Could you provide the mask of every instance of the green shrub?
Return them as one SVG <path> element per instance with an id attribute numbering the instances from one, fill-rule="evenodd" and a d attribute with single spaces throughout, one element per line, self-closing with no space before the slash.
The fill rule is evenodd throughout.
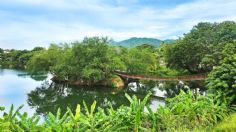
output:
<path id="1" fill-rule="evenodd" d="M 231 132 L 236 131 L 236 113 L 233 114 L 229 117 L 225 119 L 220 123 L 217 125 L 216 126 L 214 130 L 216 131 L 227 132 Z"/>
<path id="2" fill-rule="evenodd" d="M 216 67 L 208 76 L 207 80 L 206 81 L 206 85 L 208 89 L 208 93 L 209 92 L 213 94 L 216 94 L 221 91 L 221 96 L 220 94 L 219 98 L 221 101 L 226 101 L 230 104 L 236 104 L 236 95 L 235 97 L 236 91 L 236 54 L 233 55 L 228 57 L 227 57 L 221 62 L 220 66 Z"/>
<path id="3" fill-rule="evenodd" d="M 179 95 L 173 98 L 167 99 L 167 103 L 166 106 L 164 106 L 160 107 L 157 111 L 157 117 L 160 124 L 158 129 L 164 130 L 171 131 L 184 128 L 190 130 L 201 128 L 211 127 L 222 119 L 227 116 L 228 110 L 227 111 L 227 106 L 225 103 L 221 103 L 213 98 L 215 97 L 210 95 L 209 96 L 195 95 L 189 90 L 189 91 L 185 93 L 185 92 L 181 91 Z"/>
<path id="4" fill-rule="evenodd" d="M 113 108 L 111 104 L 109 104 L 111 108 L 105 109 L 98 108 L 98 112 L 95 112 L 96 104 L 95 100 L 89 109 L 85 102 L 83 102 L 83 106 L 85 110 L 85 113 L 81 112 L 81 106 L 77 105 L 76 111 L 74 113 L 68 108 L 66 113 L 62 114 L 60 108 L 55 115 L 49 112 L 44 121 L 40 125 L 39 122 L 40 118 L 36 115 L 29 117 L 26 112 L 22 114 L 19 112 L 22 106 L 15 110 L 14 109 L 13 104 L 9 112 L 4 114 L 0 119 L 0 131 L 38 131 L 55 132 L 90 131 L 97 132 L 104 131 L 102 132 L 136 131 L 134 132 L 143 131 L 195 131 L 210 130 L 221 120 L 225 118 L 228 114 L 227 105 L 216 100 L 214 96 L 208 96 L 194 95 L 191 91 L 185 92 L 181 91 L 179 95 L 173 98 L 167 99 L 167 105 L 161 107 L 155 112 L 152 111 L 150 107 L 146 105 L 148 98 L 151 94 L 150 92 L 142 101 L 135 96 L 131 97 L 127 94 L 125 95 L 130 102 L 130 106 L 122 106 L 115 110 Z M 230 128 L 223 122 L 215 128 L 218 130 L 222 130 L 235 129 L 232 124 Z M 230 118 L 229 122 L 235 123 L 236 115 L 234 115 Z M 0 111 L 4 111 L 4 108 L 0 106 Z M 146 106 L 148 112 L 144 111 Z M 231 123 L 225 122 L 229 125 Z"/>

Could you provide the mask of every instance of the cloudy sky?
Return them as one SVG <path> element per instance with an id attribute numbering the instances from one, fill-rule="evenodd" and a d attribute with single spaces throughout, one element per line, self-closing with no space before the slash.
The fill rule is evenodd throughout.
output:
<path id="1" fill-rule="evenodd" d="M 231 20 L 236 21 L 236 0 L 0 0 L 0 48 L 32 49 L 35 46 L 42 46 L 47 47 L 50 43 L 69 42 L 77 40 L 81 40 L 86 36 L 108 36 L 118 41 L 132 37 L 150 37 L 162 39 L 177 38 L 190 30 L 193 26 L 202 21 L 215 22 L 220 22 L 226 20 Z"/>

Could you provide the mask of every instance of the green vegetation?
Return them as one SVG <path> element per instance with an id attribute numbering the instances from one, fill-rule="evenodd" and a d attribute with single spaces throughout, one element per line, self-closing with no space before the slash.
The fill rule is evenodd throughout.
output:
<path id="1" fill-rule="evenodd" d="M 180 130 L 184 128 L 185 129 L 192 130 L 198 128 L 198 129 L 209 128 L 213 127 L 216 123 L 228 115 L 228 108 L 226 103 L 221 102 L 214 97 L 215 95 L 202 96 L 200 95 L 195 95 L 190 91 L 185 92 L 181 91 L 180 94 L 173 98 L 169 99 L 167 99 L 167 103 L 166 106 L 162 107 L 157 110 L 157 112 L 159 115 L 160 121 L 163 122 L 163 127 L 169 129 L 169 131 Z"/>
<path id="2" fill-rule="evenodd" d="M 40 52 L 34 56 L 32 58 L 28 63 L 27 68 L 31 73 L 46 72 L 50 72 L 56 77 L 61 80 L 79 80 L 81 83 L 89 85 L 92 84 L 109 79 L 111 77 L 111 73 L 116 69 L 123 69 L 124 65 L 121 61 L 119 57 L 115 55 L 116 52 L 114 48 L 108 46 L 108 42 L 107 38 L 99 38 L 96 37 L 92 38 L 85 38 L 82 43 L 77 42 L 73 43 L 73 46 L 65 45 L 51 45 L 48 50 L 43 50 L 45 51 Z"/>
<path id="3" fill-rule="evenodd" d="M 73 53 L 75 58 L 76 68 L 77 73 L 76 77 L 85 81 L 89 81 L 89 83 L 95 83 L 99 81 L 105 80 L 111 77 L 111 73 L 115 70 L 117 69 L 121 69 L 125 66 L 124 65 L 120 59 L 120 57 L 113 53 L 117 52 L 113 48 L 108 46 L 108 40 L 105 38 L 98 38 L 94 37 L 96 38 L 85 38 L 82 43 L 76 44 L 73 48 Z"/>
<path id="4" fill-rule="evenodd" d="M 219 92 L 224 93 L 219 97 L 222 101 L 227 100 L 229 104 L 236 104 L 236 96 L 235 98 L 236 90 L 236 54 L 233 55 L 225 58 L 218 67 L 214 68 L 212 72 L 208 75 L 208 79 L 206 81 L 206 85 L 209 89 L 209 92 L 215 94 Z"/>
<path id="5" fill-rule="evenodd" d="M 115 70 L 124 71 L 134 74 L 150 74 L 158 68 L 158 64 L 156 54 L 156 50 L 154 47 L 142 48 L 138 47 L 134 48 L 129 48 L 109 46 L 109 40 L 106 38 L 102 38 L 95 37 L 91 38 L 86 38 L 81 42 L 75 42 L 70 45 L 67 44 L 63 45 L 51 45 L 47 50 L 43 50 L 34 55 L 27 63 L 27 69 L 32 73 L 42 73 L 49 72 L 53 74 L 57 79 L 62 80 L 76 81 L 77 84 L 88 85 L 103 83 L 108 80 L 112 77 Z"/>
<path id="6" fill-rule="evenodd" d="M 48 113 L 45 120 L 42 124 L 38 124 L 39 119 L 36 115 L 28 118 L 27 114 L 20 114 L 18 109 L 14 112 L 12 107 L 9 113 L 0 118 L 0 130 L 23 131 L 106 131 L 201 131 L 209 131 L 213 129 L 217 131 L 225 130 L 228 131 L 235 131 L 235 127 L 231 124 L 235 122 L 235 115 L 228 116 L 235 111 L 233 107 L 236 103 L 236 23 L 231 21 L 226 21 L 221 23 L 212 23 L 202 22 L 197 25 L 189 32 L 172 44 L 164 44 L 159 48 L 149 44 L 145 44 L 130 48 L 119 46 L 110 45 L 110 39 L 96 37 L 86 38 L 81 42 L 75 42 L 71 44 L 61 44 L 63 45 L 52 44 L 48 49 L 36 48 L 32 51 L 18 50 L 5 51 L 0 49 L 1 64 L 3 67 L 22 68 L 26 67 L 31 73 L 46 73 L 50 72 L 57 80 L 70 81 L 76 82 L 76 84 L 88 85 L 101 84 L 109 80 L 114 82 L 113 84 L 122 82 L 121 78 L 113 75 L 115 70 L 132 74 L 155 75 L 168 77 L 169 76 L 192 74 L 208 74 L 206 81 L 207 94 L 203 96 L 196 92 L 194 93 L 186 88 L 182 90 L 167 90 L 173 97 L 166 100 L 166 105 L 158 108 L 156 112 L 152 111 L 146 103 L 150 93 L 145 97 L 143 101 L 138 100 L 136 96 L 131 97 L 127 95 L 126 96 L 130 102 L 130 107 L 122 106 L 117 109 L 112 108 L 104 109 L 100 108 L 95 113 L 96 101 L 92 104 L 90 110 L 84 102 L 83 109 L 85 113 L 82 112 L 79 104 L 75 112 L 69 109 L 62 116 L 60 108 L 56 115 Z M 174 83 L 173 89 L 177 87 Z M 147 81 L 146 83 L 152 83 Z"/>
<path id="7" fill-rule="evenodd" d="M 173 76 L 187 74 L 206 74 L 212 70 L 216 66 L 220 65 L 221 60 L 234 54 L 236 50 L 235 46 L 236 30 L 236 23 L 231 21 L 227 21 L 220 23 L 200 23 L 194 27 L 191 31 L 178 40 L 174 41 L 173 44 L 164 44 L 159 48 L 157 48 L 150 43 L 146 44 L 138 45 L 135 47 L 130 48 L 119 46 L 113 46 L 111 41 L 109 39 L 96 37 L 86 38 L 81 42 L 74 42 L 70 44 L 52 44 L 47 50 L 39 47 L 32 50 L 33 51 L 22 50 L 24 51 L 17 50 L 5 51 L 1 50 L 1 63 L 2 67 L 21 68 L 27 68 L 32 73 L 45 73 L 50 72 L 59 80 L 77 81 L 77 84 L 84 84 L 89 85 L 101 83 L 111 78 L 115 70 L 121 71 L 132 74 L 140 74 L 158 76 Z M 132 39 L 136 43 L 137 37 Z"/>
<path id="8" fill-rule="evenodd" d="M 174 68 L 178 68 L 182 69 L 187 70 L 191 73 L 202 73 L 209 72 L 212 70 L 213 66 L 218 66 L 220 61 L 221 60 L 222 60 L 224 56 L 224 52 L 223 51 L 224 47 L 230 43 L 235 43 L 231 46 L 235 45 L 236 33 L 236 23 L 231 21 L 224 21 L 226 22 L 218 23 L 200 23 L 191 30 L 190 33 L 185 34 L 184 36 L 185 37 L 178 39 L 174 45 L 167 45 L 164 49 L 164 54 L 167 65 Z M 235 51 L 234 49 L 232 52 Z"/>
<path id="9" fill-rule="evenodd" d="M 9 68 L 20 69 L 24 69 L 26 65 L 26 64 L 35 53 L 36 55 L 38 51 L 44 50 L 44 48 L 40 47 L 35 47 L 34 49 L 30 51 L 28 50 L 13 50 L 15 49 L 9 50 L 4 50 L 0 48 L 0 66 L 4 68 Z"/>
<path id="10" fill-rule="evenodd" d="M 158 66 L 158 63 L 156 62 L 156 58 L 154 53 L 153 53 L 149 51 L 151 50 L 147 49 L 131 48 L 133 49 L 129 49 L 126 54 L 124 52 L 122 58 L 125 64 L 126 68 L 126 70 L 124 70 L 128 73 L 137 74 L 149 74 L 153 71 L 157 70 Z"/>
<path id="11" fill-rule="evenodd" d="M 220 123 L 216 126 L 214 130 L 217 131 L 221 131 L 225 132 L 236 131 L 236 124 L 235 126 L 236 122 L 236 113 L 233 113 L 232 115 L 226 118 Z"/>
<path id="12" fill-rule="evenodd" d="M 60 109 L 58 109 L 57 114 L 54 115 L 50 112 L 46 117 L 43 123 L 39 123 L 39 116 L 35 115 L 31 117 L 29 117 L 26 112 L 22 114 L 18 111 L 22 108 L 22 106 L 15 111 L 13 109 L 13 104 L 11 107 L 10 112 L 4 114 L 4 115 L 0 120 L 0 129 L 4 131 L 74 131 L 137 131 L 162 131 L 203 130 L 203 128 L 207 130 L 211 130 L 221 119 L 228 115 L 229 111 L 226 104 L 217 102 L 213 96 L 208 96 L 194 95 L 189 91 L 185 93 L 182 91 L 179 95 L 175 97 L 167 100 L 167 106 L 162 106 L 155 112 L 152 111 L 150 107 L 146 104 L 148 97 L 152 94 L 148 94 L 141 102 L 136 96 L 131 97 L 126 94 L 126 96 L 130 103 L 130 106 L 120 106 L 117 110 L 113 109 L 111 105 L 109 109 L 103 109 L 99 108 L 97 112 L 94 111 L 96 106 L 96 100 L 89 109 L 85 102 L 83 102 L 83 106 L 85 113 L 81 112 L 81 107 L 79 104 L 74 112 L 68 108 L 66 113 L 62 114 Z M 225 127 L 227 126 L 219 125 L 221 128 Z M 145 107 L 148 111 L 143 111 Z M 2 106 L 0 110 L 3 110 Z"/>

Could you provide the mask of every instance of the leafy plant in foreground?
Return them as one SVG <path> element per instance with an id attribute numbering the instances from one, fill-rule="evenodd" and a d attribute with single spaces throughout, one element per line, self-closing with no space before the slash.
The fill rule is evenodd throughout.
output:
<path id="1" fill-rule="evenodd" d="M 165 125 L 160 129 L 166 128 L 171 129 L 186 128 L 191 130 L 197 127 L 197 128 L 206 127 L 212 127 L 221 120 L 225 118 L 228 114 L 228 109 L 227 104 L 215 99 L 215 96 L 211 95 L 205 96 L 199 95 L 194 95 L 190 90 L 186 93 L 182 91 L 181 92 L 178 96 L 167 100 L 167 106 L 159 108 L 157 111 L 157 115 L 162 125 Z"/>
<path id="2" fill-rule="evenodd" d="M 82 132 L 86 131 L 101 132 L 111 132 L 136 131 L 134 132 L 143 131 L 150 131 L 154 132 L 159 131 L 182 131 L 209 130 L 220 121 L 224 119 L 228 114 L 228 108 L 226 104 L 216 100 L 219 97 L 210 95 L 205 96 L 194 94 L 190 91 L 186 92 L 181 91 L 180 94 L 173 98 L 167 99 L 166 106 L 159 107 L 156 112 L 153 112 L 150 107 L 146 105 L 148 98 L 151 94 L 150 92 L 142 101 L 135 96 L 130 97 L 128 94 L 124 94 L 130 102 L 130 106 L 122 106 L 115 110 L 113 109 L 112 105 L 107 109 L 98 108 L 96 112 L 96 102 L 95 100 L 89 109 L 87 105 L 84 101 L 83 106 L 86 112 L 81 112 L 81 108 L 79 104 L 74 113 L 68 107 L 66 113 L 62 114 L 60 108 L 55 115 L 49 112 L 44 121 L 40 124 L 39 121 L 40 118 L 36 115 L 30 117 L 25 113 L 22 114 L 18 111 L 24 106 L 20 106 L 15 112 L 12 104 L 10 111 L 2 117 L 0 119 L 0 131 L 26 131 L 61 132 L 71 132 L 75 131 Z M 4 108 L 0 106 L 0 111 L 4 110 Z M 146 107 L 147 111 L 144 111 Z"/>
<path id="3" fill-rule="evenodd" d="M 233 114 L 225 119 L 220 123 L 217 125 L 216 126 L 214 130 L 215 131 L 228 131 L 226 132 L 230 131 L 228 132 L 232 131 L 236 131 L 236 124 L 235 126 L 236 122 L 236 113 L 233 113 Z"/>
<path id="4" fill-rule="evenodd" d="M 20 106 L 17 110 L 16 108 L 16 111 L 14 111 L 14 107 L 15 106 L 11 105 L 10 110 L 8 113 L 4 113 L 3 118 L 0 119 L 0 129 L 3 130 L 12 130 L 23 131 L 23 129 L 21 129 L 16 118 L 19 111 L 23 106 L 24 105 Z M 1 107 L 1 110 L 5 109 Z"/>

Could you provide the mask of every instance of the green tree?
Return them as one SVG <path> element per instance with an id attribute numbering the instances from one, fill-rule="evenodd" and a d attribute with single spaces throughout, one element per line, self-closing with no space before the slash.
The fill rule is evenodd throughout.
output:
<path id="1" fill-rule="evenodd" d="M 28 62 L 35 52 L 39 51 L 44 49 L 40 47 L 37 47 L 30 51 L 28 50 L 19 50 L 11 49 L 13 50 L 8 50 L 5 52 L 0 50 L 1 65 L 6 68 L 14 68 L 25 69 L 26 67 L 27 62 Z"/>
<path id="2" fill-rule="evenodd" d="M 3 53 L 4 53 L 3 49 L 0 48 L 0 67 L 2 65 Z"/>
<path id="3" fill-rule="evenodd" d="M 12 68 L 23 68 L 24 66 L 23 61 L 19 58 L 23 55 L 28 53 L 30 51 L 26 50 L 10 50 L 9 52 L 3 53 L 2 54 L 2 63 L 3 67 Z"/>
<path id="4" fill-rule="evenodd" d="M 144 44 L 136 46 L 136 48 L 142 50 L 143 49 L 147 49 L 153 52 L 154 52 L 156 48 L 155 47 L 155 46 L 148 44 Z"/>
<path id="5" fill-rule="evenodd" d="M 2 54 L 4 52 L 2 48 L 0 48 L 0 54 Z"/>
<path id="6" fill-rule="evenodd" d="M 221 96 L 219 98 L 224 101 L 228 101 L 229 103 L 234 104 L 236 103 L 236 96 L 235 98 L 236 90 L 236 54 L 233 55 L 228 57 L 227 57 L 223 60 L 219 66 L 214 68 L 212 72 L 208 75 L 208 77 L 206 81 L 206 85 L 210 93 L 214 93 L 215 94 L 219 92 L 221 93 Z"/>
<path id="7" fill-rule="evenodd" d="M 224 59 L 224 57 L 229 57 L 236 53 L 236 39 L 235 41 L 231 43 L 227 43 L 223 49 L 222 54 Z"/>
<path id="8" fill-rule="evenodd" d="M 38 52 L 42 51 L 40 50 L 44 50 L 44 49 L 40 47 L 37 47 L 33 49 L 33 50 L 25 52 L 21 55 L 20 55 L 18 59 L 19 63 L 18 65 L 22 68 L 24 68 L 24 70 L 27 66 L 28 61 L 32 58 L 34 54 L 38 54 Z"/>
<path id="9" fill-rule="evenodd" d="M 44 50 L 46 50 L 42 47 L 37 47 L 33 48 L 32 52 Z"/>
<path id="10" fill-rule="evenodd" d="M 77 71 L 78 72 L 76 68 L 77 66 L 74 55 L 73 56 L 72 48 L 68 45 L 64 45 L 62 56 L 61 54 L 58 59 L 60 60 L 58 61 L 52 66 L 50 70 L 50 71 L 55 74 L 54 75 L 63 80 L 75 80 L 77 75 Z"/>
<path id="11" fill-rule="evenodd" d="M 30 60 L 27 65 L 28 69 L 31 73 L 48 72 L 52 73 L 57 79 L 66 80 L 79 80 L 87 84 L 93 84 L 98 82 L 103 81 L 111 77 L 113 71 L 119 69 L 124 69 L 124 65 L 120 59 L 117 55 L 119 51 L 114 47 L 108 46 L 109 40 L 106 38 L 92 37 L 94 38 L 86 38 L 81 42 L 74 42 L 71 46 L 67 44 L 61 45 L 52 44 L 47 51 L 41 48 L 37 48 L 37 53 L 33 55 L 33 56 Z"/>
<path id="12" fill-rule="evenodd" d="M 126 72 L 134 74 L 149 74 L 154 71 L 155 71 L 158 66 L 156 59 L 155 53 L 149 51 L 151 50 L 147 49 L 144 49 L 134 48 L 130 48 L 132 49 L 128 49 L 127 53 L 123 55 L 123 61 L 125 62 L 126 68 Z"/>
<path id="13" fill-rule="evenodd" d="M 114 70 L 118 69 L 122 69 L 123 65 L 121 62 L 119 57 L 115 55 L 116 50 L 108 46 L 108 42 L 109 42 L 107 38 L 102 38 L 94 37 L 92 38 L 86 38 L 80 43 L 75 43 L 73 48 L 73 52 L 76 60 L 77 78 L 84 80 L 85 80 L 89 83 L 95 83 L 102 80 L 109 78 Z"/>
<path id="14" fill-rule="evenodd" d="M 165 50 L 165 59 L 169 67 L 173 67 L 178 68 L 185 69 L 192 73 L 197 73 L 208 72 L 212 70 L 213 66 L 215 66 L 219 65 L 220 60 L 224 59 L 223 58 L 222 50 L 223 50 L 226 44 L 234 42 L 236 38 L 236 23 L 231 21 L 224 21 L 226 22 L 218 23 L 212 23 L 202 22 L 195 26 L 193 28 L 190 32 L 190 33 L 185 34 L 184 37 L 179 39 L 174 45 L 170 46 L 168 46 Z"/>
<path id="15" fill-rule="evenodd" d="M 54 66 L 59 62 L 60 62 L 61 56 L 62 58 L 64 51 L 63 53 L 63 48 L 57 45 L 53 44 L 49 47 L 49 49 L 47 50 L 41 50 L 39 51 L 35 54 L 33 56 L 27 64 L 27 69 L 32 73 L 39 73 L 51 71 L 52 74 L 54 74 L 52 70 L 50 69 Z"/>

